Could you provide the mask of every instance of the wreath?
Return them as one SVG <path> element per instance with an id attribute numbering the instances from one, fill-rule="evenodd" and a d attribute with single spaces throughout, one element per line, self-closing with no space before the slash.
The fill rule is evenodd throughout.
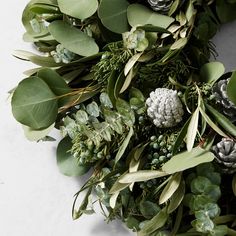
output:
<path id="1" fill-rule="evenodd" d="M 100 0 L 31 0 L 23 11 L 22 21 L 25 28 L 24 40 L 33 44 L 38 54 L 19 50 L 14 53 L 16 57 L 33 63 L 39 67 L 25 72 L 26 76 L 12 92 L 12 111 L 16 120 L 22 124 L 26 137 L 32 141 L 50 141 L 54 140 L 49 134 L 54 127 L 60 130 L 63 137 L 57 147 L 57 162 L 61 173 L 70 176 L 80 176 L 90 171 L 90 176 L 82 188 L 76 193 L 73 208 L 73 219 L 78 219 L 84 214 L 94 214 L 93 204 L 98 202 L 107 221 L 119 219 L 140 236 L 183 235 L 236 235 L 236 72 L 226 72 L 223 64 L 213 59 L 217 52 L 211 39 L 217 32 L 221 24 L 235 19 L 236 0 Z M 85 198 L 78 207 L 77 199 L 82 192 Z"/>

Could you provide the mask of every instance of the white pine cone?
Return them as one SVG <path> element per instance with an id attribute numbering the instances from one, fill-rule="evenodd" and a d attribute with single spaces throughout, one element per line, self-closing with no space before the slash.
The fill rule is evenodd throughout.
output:
<path id="1" fill-rule="evenodd" d="M 215 155 L 215 158 L 218 164 L 219 162 L 221 170 L 223 173 L 233 174 L 232 173 L 236 172 L 236 142 L 230 139 L 223 138 L 221 142 L 217 143 L 216 145 L 212 147 L 212 150 Z"/>
<path id="2" fill-rule="evenodd" d="M 173 2 L 173 0 L 148 0 L 148 2 L 153 10 L 161 13 L 165 13 L 164 14 L 168 12 Z"/>
<path id="3" fill-rule="evenodd" d="M 177 91 L 165 88 L 157 88 L 156 90 L 150 93 L 150 97 L 146 100 L 147 107 L 148 105 L 147 112 L 148 116 L 153 120 L 153 122 L 157 127 L 162 128 L 166 128 L 173 127 L 179 123 L 182 119 L 182 117 L 184 113 L 182 104 L 177 94 Z"/>

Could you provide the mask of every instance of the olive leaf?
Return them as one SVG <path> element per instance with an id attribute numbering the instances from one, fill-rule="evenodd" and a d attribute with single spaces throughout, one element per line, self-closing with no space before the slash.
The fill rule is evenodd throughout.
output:
<path id="1" fill-rule="evenodd" d="M 141 182 L 150 180 L 156 178 L 164 177 L 165 176 L 169 174 L 165 172 L 160 170 L 141 170 L 139 171 L 125 174 L 123 177 L 122 176 L 119 180 L 120 183 L 125 184 L 137 182 Z"/>
<path id="2" fill-rule="evenodd" d="M 33 53 L 22 50 L 15 50 L 13 54 L 14 57 L 24 60 L 29 61 L 39 66 L 46 67 L 57 67 L 63 65 L 62 63 L 56 63 L 54 59 L 52 57 L 42 56 L 37 55 Z"/>
<path id="3" fill-rule="evenodd" d="M 96 11 L 98 7 L 98 1 L 96 0 L 58 0 L 58 5 L 61 11 L 62 12 L 68 15 L 82 20 L 87 18 L 93 15 Z"/>
<path id="4" fill-rule="evenodd" d="M 118 150 L 118 151 L 115 158 L 115 163 L 117 163 L 123 155 L 125 151 L 129 144 L 129 142 L 134 133 L 134 131 L 132 127 L 131 126 L 128 134 L 127 137 L 126 137 Z"/>
<path id="5" fill-rule="evenodd" d="M 168 214 L 169 214 L 176 210 L 179 206 L 184 198 L 185 194 L 185 184 L 184 180 L 182 180 L 179 185 L 177 189 L 172 196 L 170 200 L 170 202 L 167 209 Z"/>
<path id="6" fill-rule="evenodd" d="M 199 109 L 198 107 L 192 115 L 187 131 L 186 138 L 187 150 L 190 152 L 192 149 L 194 145 L 195 140 L 197 133 L 198 127 L 199 113 Z"/>
<path id="7" fill-rule="evenodd" d="M 66 49 L 70 50 L 70 51 L 82 56 L 90 56 L 94 54 L 98 53 L 99 49 L 97 44 L 96 43 L 93 38 L 89 37 L 87 34 L 76 28 L 63 21 L 57 20 L 59 21 L 53 21 L 49 26 L 49 30 L 55 40 L 62 44 Z"/>
<path id="8" fill-rule="evenodd" d="M 160 196 L 159 200 L 159 204 L 162 204 L 168 201 L 178 188 L 181 182 L 182 174 L 180 171 L 179 173 L 175 173 L 170 179 L 168 183 L 165 187 Z"/>
<path id="9" fill-rule="evenodd" d="M 30 77 L 25 79 L 20 82 L 13 95 L 11 105 L 12 103 L 12 111 L 14 116 L 16 120 L 25 125 L 33 129 L 43 129 L 48 127 L 54 123 L 56 119 L 58 111 L 58 100 L 57 96 L 53 93 L 49 87 L 43 80 L 38 77 Z"/>
<path id="10" fill-rule="evenodd" d="M 215 121 L 219 123 L 224 129 L 226 131 L 230 134 L 234 136 L 236 136 L 236 126 L 228 119 L 222 114 L 208 104 L 205 104 L 205 105 L 207 109 L 211 114 L 214 117 Z"/>
<path id="11" fill-rule="evenodd" d="M 181 153 L 174 156 L 162 166 L 162 170 L 167 173 L 170 174 L 171 174 L 189 169 L 194 167 L 202 163 L 210 162 L 214 160 L 214 154 L 199 147 L 194 147 L 190 152 L 186 151 Z"/>

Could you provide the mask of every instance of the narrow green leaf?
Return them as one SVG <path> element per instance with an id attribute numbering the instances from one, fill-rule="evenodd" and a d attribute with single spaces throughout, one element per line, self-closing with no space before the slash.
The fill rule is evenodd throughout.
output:
<path id="1" fill-rule="evenodd" d="M 71 147 L 72 149 L 72 144 L 70 138 L 67 137 L 62 140 L 61 141 L 58 145 L 57 150 L 57 164 L 59 168 L 60 172 L 67 176 L 79 176 L 84 175 L 88 171 L 90 167 L 88 166 L 83 166 L 78 164 L 78 161 L 70 151 Z"/>
<path id="2" fill-rule="evenodd" d="M 166 207 L 165 207 L 155 216 L 150 220 L 145 223 L 144 227 L 138 232 L 138 236 L 145 236 L 149 235 L 165 225 L 166 222 L 168 218 L 168 213 L 167 215 Z"/>
<path id="3" fill-rule="evenodd" d="M 181 153 L 174 156 L 167 162 L 162 166 L 162 170 L 167 173 L 170 174 L 171 174 L 189 169 L 194 167 L 202 163 L 210 162 L 214 160 L 214 156 L 213 153 L 210 152 L 203 149 L 199 147 L 194 147 L 191 152 L 186 151 Z"/>
<path id="4" fill-rule="evenodd" d="M 202 82 L 210 83 L 213 84 L 224 74 L 225 70 L 225 68 L 223 64 L 219 62 L 211 62 L 204 64 L 201 68 L 200 73 L 200 77 Z"/>
<path id="5" fill-rule="evenodd" d="M 197 134 L 198 127 L 199 113 L 199 108 L 197 108 L 193 114 L 190 121 L 187 131 L 186 138 L 187 150 L 190 152 L 192 149 L 194 145 L 196 136 Z"/>
<path id="6" fill-rule="evenodd" d="M 48 127 L 54 123 L 56 119 L 58 111 L 58 101 L 57 97 L 43 80 L 37 77 L 29 77 L 29 78 L 22 80 L 17 87 L 14 92 L 11 103 L 12 105 L 12 111 L 14 116 L 17 121 L 33 129 L 43 129 Z"/>
<path id="7" fill-rule="evenodd" d="M 74 219 L 79 219 L 83 214 L 87 207 L 89 202 L 89 198 L 92 192 L 93 186 L 91 186 L 87 191 L 87 192 L 83 200 L 83 201 L 80 206 L 78 211 L 75 211 L 73 208 L 73 219 L 76 220 Z"/>
<path id="8" fill-rule="evenodd" d="M 222 128 L 230 134 L 234 136 L 236 136 L 236 127 L 232 122 L 219 112 L 215 109 L 209 105 L 207 104 L 205 104 L 206 107 L 208 111 L 209 111 L 216 121 L 218 123 L 222 126 Z"/>
<path id="9" fill-rule="evenodd" d="M 139 4 L 131 4 L 128 8 L 127 12 L 128 20 L 129 24 L 133 27 L 139 26 L 150 25 L 156 26 L 166 29 L 168 28 L 168 26 L 175 20 L 171 17 L 160 14 L 157 13 L 148 8 L 143 5 Z"/>
<path id="10" fill-rule="evenodd" d="M 137 67 L 135 67 L 131 68 L 131 69 L 126 77 L 122 87 L 119 92 L 120 94 L 127 90 L 131 83 L 133 79 L 136 75 L 138 70 Z"/>
<path id="11" fill-rule="evenodd" d="M 130 60 L 126 63 L 124 71 L 125 76 L 127 76 L 127 75 L 130 71 L 141 56 L 142 56 L 143 52 L 139 52 L 141 53 L 137 53 L 129 59 Z"/>
<path id="12" fill-rule="evenodd" d="M 199 109 L 201 114 L 205 120 L 208 124 L 213 129 L 220 135 L 224 137 L 229 137 L 222 131 L 221 130 L 210 118 L 203 110 L 201 107 Z"/>
<path id="13" fill-rule="evenodd" d="M 134 133 L 134 131 L 132 127 L 131 126 L 129 132 L 127 136 L 121 145 L 116 155 L 115 159 L 115 163 L 117 163 L 123 155 L 125 152 L 125 151 L 129 144 L 130 140 Z"/>
<path id="14" fill-rule="evenodd" d="M 234 71 L 227 85 L 227 94 L 230 100 L 236 105 L 236 91 L 235 93 L 236 89 L 236 71 Z"/>
<path id="15" fill-rule="evenodd" d="M 177 153 L 179 148 L 183 141 L 186 136 L 188 128 L 191 118 L 191 116 L 186 122 L 182 128 L 175 142 L 172 152 L 172 154 L 176 154 Z"/>
<path id="16" fill-rule="evenodd" d="M 172 50 L 176 50 L 181 49 L 186 45 L 188 41 L 187 38 L 182 38 L 178 39 L 175 43 L 173 43 L 170 48 Z"/>
<path id="17" fill-rule="evenodd" d="M 93 15 L 96 11 L 98 7 L 98 1 L 96 0 L 58 0 L 58 5 L 61 11 L 62 12 L 68 15 L 82 20 L 87 18 Z"/>
<path id="18" fill-rule="evenodd" d="M 235 196 L 236 196 L 236 174 L 234 174 L 232 182 L 232 189 Z"/>
<path id="19" fill-rule="evenodd" d="M 57 41 L 63 45 L 66 49 L 70 50 L 70 51 L 82 56 L 90 56 L 98 53 L 99 49 L 96 43 L 92 37 L 90 37 L 85 33 L 74 27 L 63 21 L 53 21 L 49 26 L 49 30 L 55 39 Z"/>
<path id="20" fill-rule="evenodd" d="M 172 196 L 178 188 L 181 182 L 182 174 L 180 171 L 179 173 L 175 173 L 171 178 L 168 183 L 165 187 L 160 196 L 159 200 L 159 204 L 162 204 L 168 201 Z"/>
<path id="21" fill-rule="evenodd" d="M 121 191 L 130 185 L 128 182 L 128 184 L 126 183 L 124 184 L 119 182 L 119 178 L 120 179 L 127 174 L 127 171 L 121 175 L 116 181 L 111 188 L 109 192 L 109 194 L 114 194 Z"/>
<path id="22" fill-rule="evenodd" d="M 116 204 L 117 200 L 118 197 L 120 192 L 118 191 L 114 193 L 113 193 L 111 197 L 110 198 L 109 203 L 111 208 L 114 209 Z"/>
<path id="23" fill-rule="evenodd" d="M 24 60 L 29 61 L 39 66 L 46 67 L 58 67 L 64 64 L 59 63 L 56 63 L 54 59 L 52 57 L 40 56 L 33 53 L 22 50 L 15 50 L 13 54 L 14 57 Z"/>
<path id="24" fill-rule="evenodd" d="M 170 214 L 178 208 L 182 201 L 185 195 L 185 182 L 182 180 L 179 185 L 177 190 L 175 191 L 170 200 L 170 202 L 167 209 L 167 213 Z"/>
<path id="25" fill-rule="evenodd" d="M 167 175 L 169 175 L 168 174 L 162 171 L 158 170 L 141 170 L 139 171 L 125 174 L 122 178 L 119 179 L 119 182 L 125 184 L 137 182 L 141 182 L 149 180 L 156 178 L 163 177 Z"/>

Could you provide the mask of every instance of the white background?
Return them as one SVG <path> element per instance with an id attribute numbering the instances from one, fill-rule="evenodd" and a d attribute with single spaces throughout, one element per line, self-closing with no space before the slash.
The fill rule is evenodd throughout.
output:
<path id="1" fill-rule="evenodd" d="M 9 90 L 16 86 L 18 82 L 24 78 L 22 72 L 30 68 L 34 68 L 32 64 L 18 60 L 11 56 L 14 49 L 21 49 L 30 50 L 30 46 L 22 42 L 22 35 L 24 30 L 21 24 L 21 13 L 28 0 L 10 0 L 1 2 L 0 27 L 0 133 L 0 235 L 3 236 L 99 236 L 109 236 L 113 234 L 117 236 L 122 236 L 135 235 L 129 232 L 117 222 L 107 225 L 104 221 L 98 209 L 97 215 L 83 217 L 78 221 L 73 221 L 71 217 L 71 208 L 73 200 L 73 196 L 78 190 L 82 180 L 78 178 L 69 178 L 60 174 L 56 165 L 55 152 L 57 143 L 32 143 L 26 140 L 20 125 L 14 120 L 11 114 L 10 103 L 7 93 Z M 225 62 L 228 70 L 236 68 L 236 50 L 235 46 L 236 38 L 236 22 L 232 24 L 224 26 L 215 39 L 219 55 L 218 59 Z"/>

